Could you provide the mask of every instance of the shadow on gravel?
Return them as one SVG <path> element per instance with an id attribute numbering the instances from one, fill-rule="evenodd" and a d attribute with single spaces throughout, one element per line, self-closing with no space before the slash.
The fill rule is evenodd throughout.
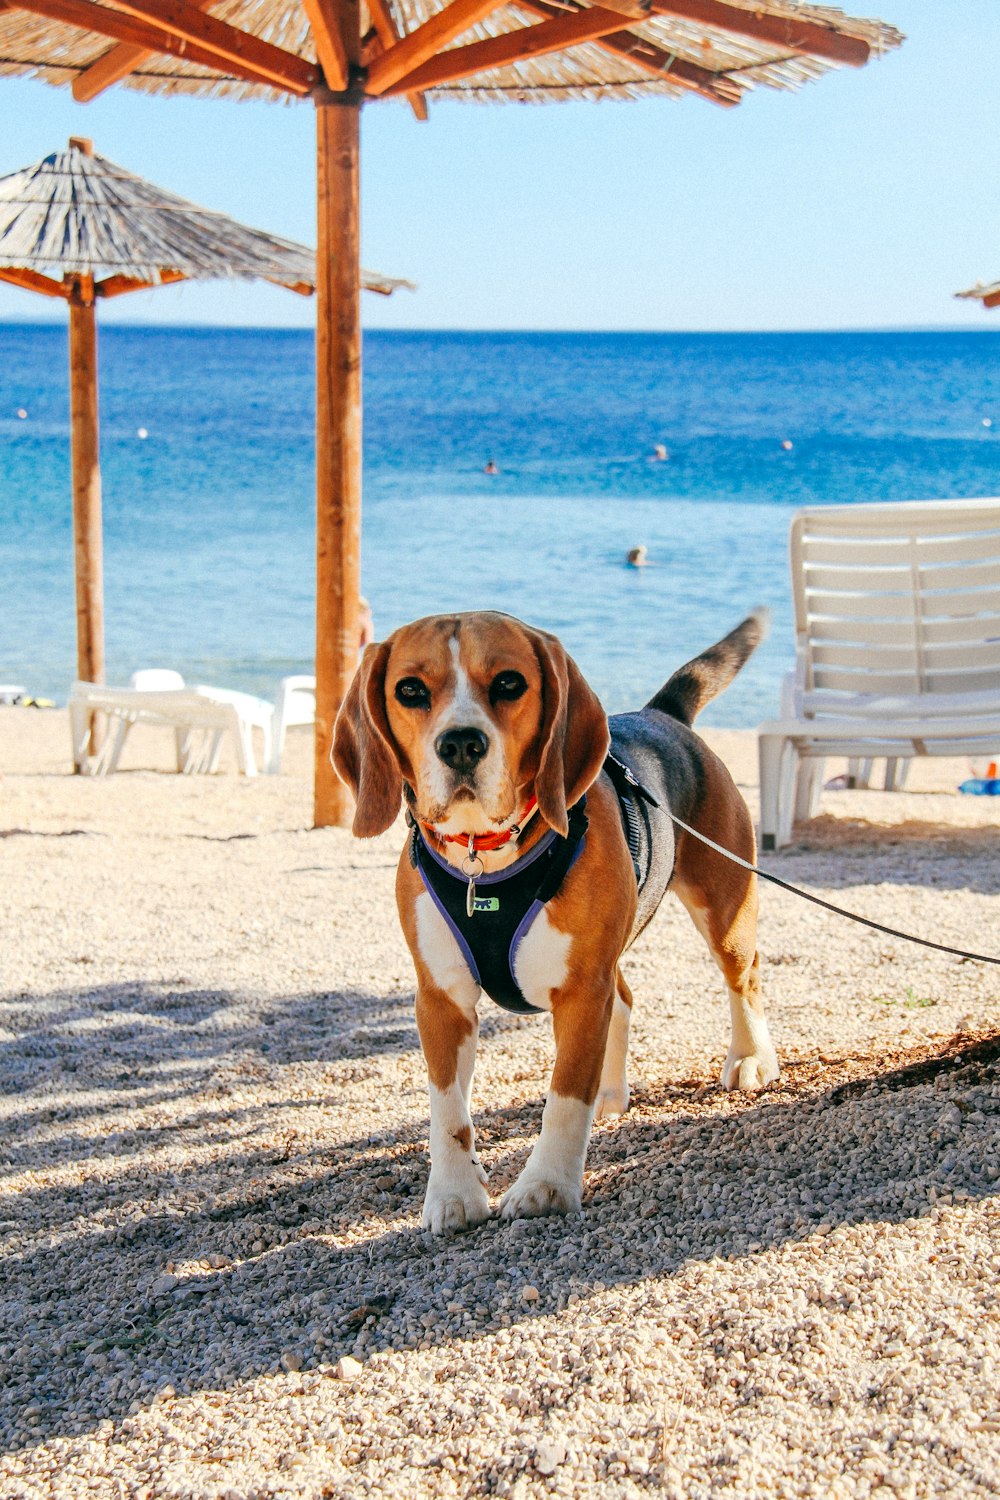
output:
<path id="1" fill-rule="evenodd" d="M 857 1222 L 898 1223 L 925 1216 L 942 1193 L 978 1200 L 997 1192 L 996 1145 L 1000 1040 L 992 1035 L 879 1077 L 875 1058 L 791 1062 L 784 1082 L 758 1097 L 729 1096 L 701 1077 L 638 1090 L 631 1113 L 594 1131 L 584 1212 L 574 1220 L 492 1221 L 463 1237 L 433 1238 L 418 1227 L 426 1170 L 426 1119 L 422 1088 L 402 1126 L 388 1130 L 367 1104 L 357 1110 L 357 1126 L 305 1151 L 268 1121 L 292 1092 L 304 1110 L 339 1104 L 335 1080 L 357 1081 L 372 1050 L 414 1050 L 409 997 L 299 995 L 248 1029 L 236 1000 L 203 993 L 120 987 L 106 1046 L 102 1032 L 57 1033 L 80 1008 L 80 995 L 39 1000 L 37 1025 L 3 1044 L 3 1075 L 9 1082 L 44 1034 L 63 1072 L 33 1086 L 29 1070 L 20 1071 L 25 1130 L 45 1122 L 46 1101 L 57 1088 L 75 1118 L 93 1115 L 90 1077 L 74 1085 L 74 1068 L 98 1054 L 117 1080 L 119 1113 L 186 1093 L 192 1108 L 148 1130 L 119 1119 L 111 1135 L 67 1132 L 54 1168 L 43 1161 L 30 1189 L 0 1201 L 0 1231 L 7 1240 L 0 1328 L 0 1443 L 22 1449 L 51 1436 L 89 1431 L 102 1418 L 120 1422 L 168 1385 L 178 1394 L 233 1386 L 277 1369 L 289 1350 L 308 1368 L 344 1354 L 469 1342 L 508 1325 L 561 1311 L 571 1293 L 585 1301 L 598 1279 L 606 1286 L 648 1284 L 715 1257 L 734 1260 Z M 478 1117 L 481 1152 L 496 1197 L 512 1181 L 539 1128 L 540 1098 Z M 273 1099 L 240 1104 L 240 1069 L 272 1069 Z M 163 1062 L 155 1078 L 134 1076 L 154 1030 Z M 157 1159 L 160 1137 L 184 1148 L 183 1166 Z M 530 1306 L 519 1295 L 529 1281 L 540 1291 Z M 164 1052 L 164 1016 L 178 1031 Z"/>
<path id="2" fill-rule="evenodd" d="M 761 867 L 788 879 L 810 883 L 810 861 L 819 861 L 815 882 L 828 889 L 846 889 L 883 883 L 990 894 L 1000 893 L 1000 862 L 996 857 L 997 826 L 964 828 L 925 820 L 912 820 L 899 824 L 881 824 L 864 820 L 822 816 L 797 826 L 793 844 L 778 853 L 761 854 Z M 835 864 L 829 860 L 830 853 L 837 855 Z"/>
<path id="3" fill-rule="evenodd" d="M 0 1097 L 18 1097 L 18 1107 L 6 1109 L 0 1140 L 0 1181 L 21 1163 L 13 1143 L 50 1124 L 69 1125 L 78 1118 L 99 1122 L 107 1115 L 202 1095 L 208 1107 L 185 1115 L 185 1130 L 191 1121 L 232 1125 L 263 1106 L 225 1106 L 224 1097 L 246 1083 L 258 1083 L 290 1064 L 343 1064 L 418 1048 L 411 991 L 387 997 L 352 991 L 312 992 L 253 1009 L 227 991 L 201 989 L 179 981 L 154 985 L 135 982 L 35 995 L 28 993 L 0 998 Z M 70 1130 L 45 1132 L 49 1159 L 78 1152 L 88 1159 L 100 1156 L 104 1130 L 77 1136 Z M 159 1130 L 135 1130 L 136 1150 L 147 1149 Z M 332 1086 L 339 1081 L 335 1065 L 323 1075 Z M 292 1108 L 296 1100 L 276 1099 L 271 1108 Z M 161 1130 L 176 1137 L 176 1128 L 166 1123 Z"/>

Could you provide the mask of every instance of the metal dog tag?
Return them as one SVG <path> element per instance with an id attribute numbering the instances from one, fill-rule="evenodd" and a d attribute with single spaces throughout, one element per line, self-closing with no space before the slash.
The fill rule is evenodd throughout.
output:
<path id="1" fill-rule="evenodd" d="M 475 884 L 475 877 L 483 872 L 484 867 L 475 850 L 475 834 L 469 834 L 468 852 L 462 866 L 463 874 L 467 875 L 468 881 L 466 904 L 467 916 L 471 919 L 475 912 L 476 889 Z"/>

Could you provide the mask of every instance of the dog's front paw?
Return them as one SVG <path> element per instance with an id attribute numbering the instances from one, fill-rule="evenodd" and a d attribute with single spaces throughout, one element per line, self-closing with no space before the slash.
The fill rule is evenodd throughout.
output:
<path id="1" fill-rule="evenodd" d="M 435 1181 L 432 1171 L 423 1206 L 422 1227 L 436 1234 L 467 1230 L 489 1218 L 491 1210 L 485 1187 L 476 1177 L 462 1181 Z"/>
<path id="2" fill-rule="evenodd" d="M 609 1119 L 624 1114 L 628 1110 L 630 1096 L 628 1083 L 601 1089 L 596 1100 L 595 1120 Z"/>
<path id="3" fill-rule="evenodd" d="M 722 1073 L 722 1083 L 726 1090 L 757 1090 L 777 1080 L 779 1076 L 779 1063 L 773 1047 L 767 1045 L 744 1057 L 731 1050 L 726 1059 Z"/>
<path id="4" fill-rule="evenodd" d="M 500 1209 L 501 1215 L 505 1218 L 534 1217 L 551 1214 L 568 1214 L 580 1211 L 581 1205 L 582 1186 L 574 1182 L 555 1180 L 523 1173 L 503 1198 Z"/>

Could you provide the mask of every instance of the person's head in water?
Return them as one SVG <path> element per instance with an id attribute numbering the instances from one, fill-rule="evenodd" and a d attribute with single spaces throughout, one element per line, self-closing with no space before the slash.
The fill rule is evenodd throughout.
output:
<path id="1" fill-rule="evenodd" d="M 499 471 L 494 459 L 490 458 L 485 465 L 484 472 L 489 475 L 496 475 Z"/>
<path id="2" fill-rule="evenodd" d="M 626 559 L 628 565 L 634 567 L 641 567 L 646 565 L 647 561 L 647 549 L 645 545 L 640 544 L 628 550 Z"/>

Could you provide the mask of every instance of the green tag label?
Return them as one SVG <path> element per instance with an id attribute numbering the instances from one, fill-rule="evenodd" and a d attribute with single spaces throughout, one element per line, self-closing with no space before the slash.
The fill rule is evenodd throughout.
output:
<path id="1" fill-rule="evenodd" d="M 479 912 L 497 912 L 500 908 L 499 898 L 493 897 L 477 897 L 474 900 L 474 911 Z"/>

